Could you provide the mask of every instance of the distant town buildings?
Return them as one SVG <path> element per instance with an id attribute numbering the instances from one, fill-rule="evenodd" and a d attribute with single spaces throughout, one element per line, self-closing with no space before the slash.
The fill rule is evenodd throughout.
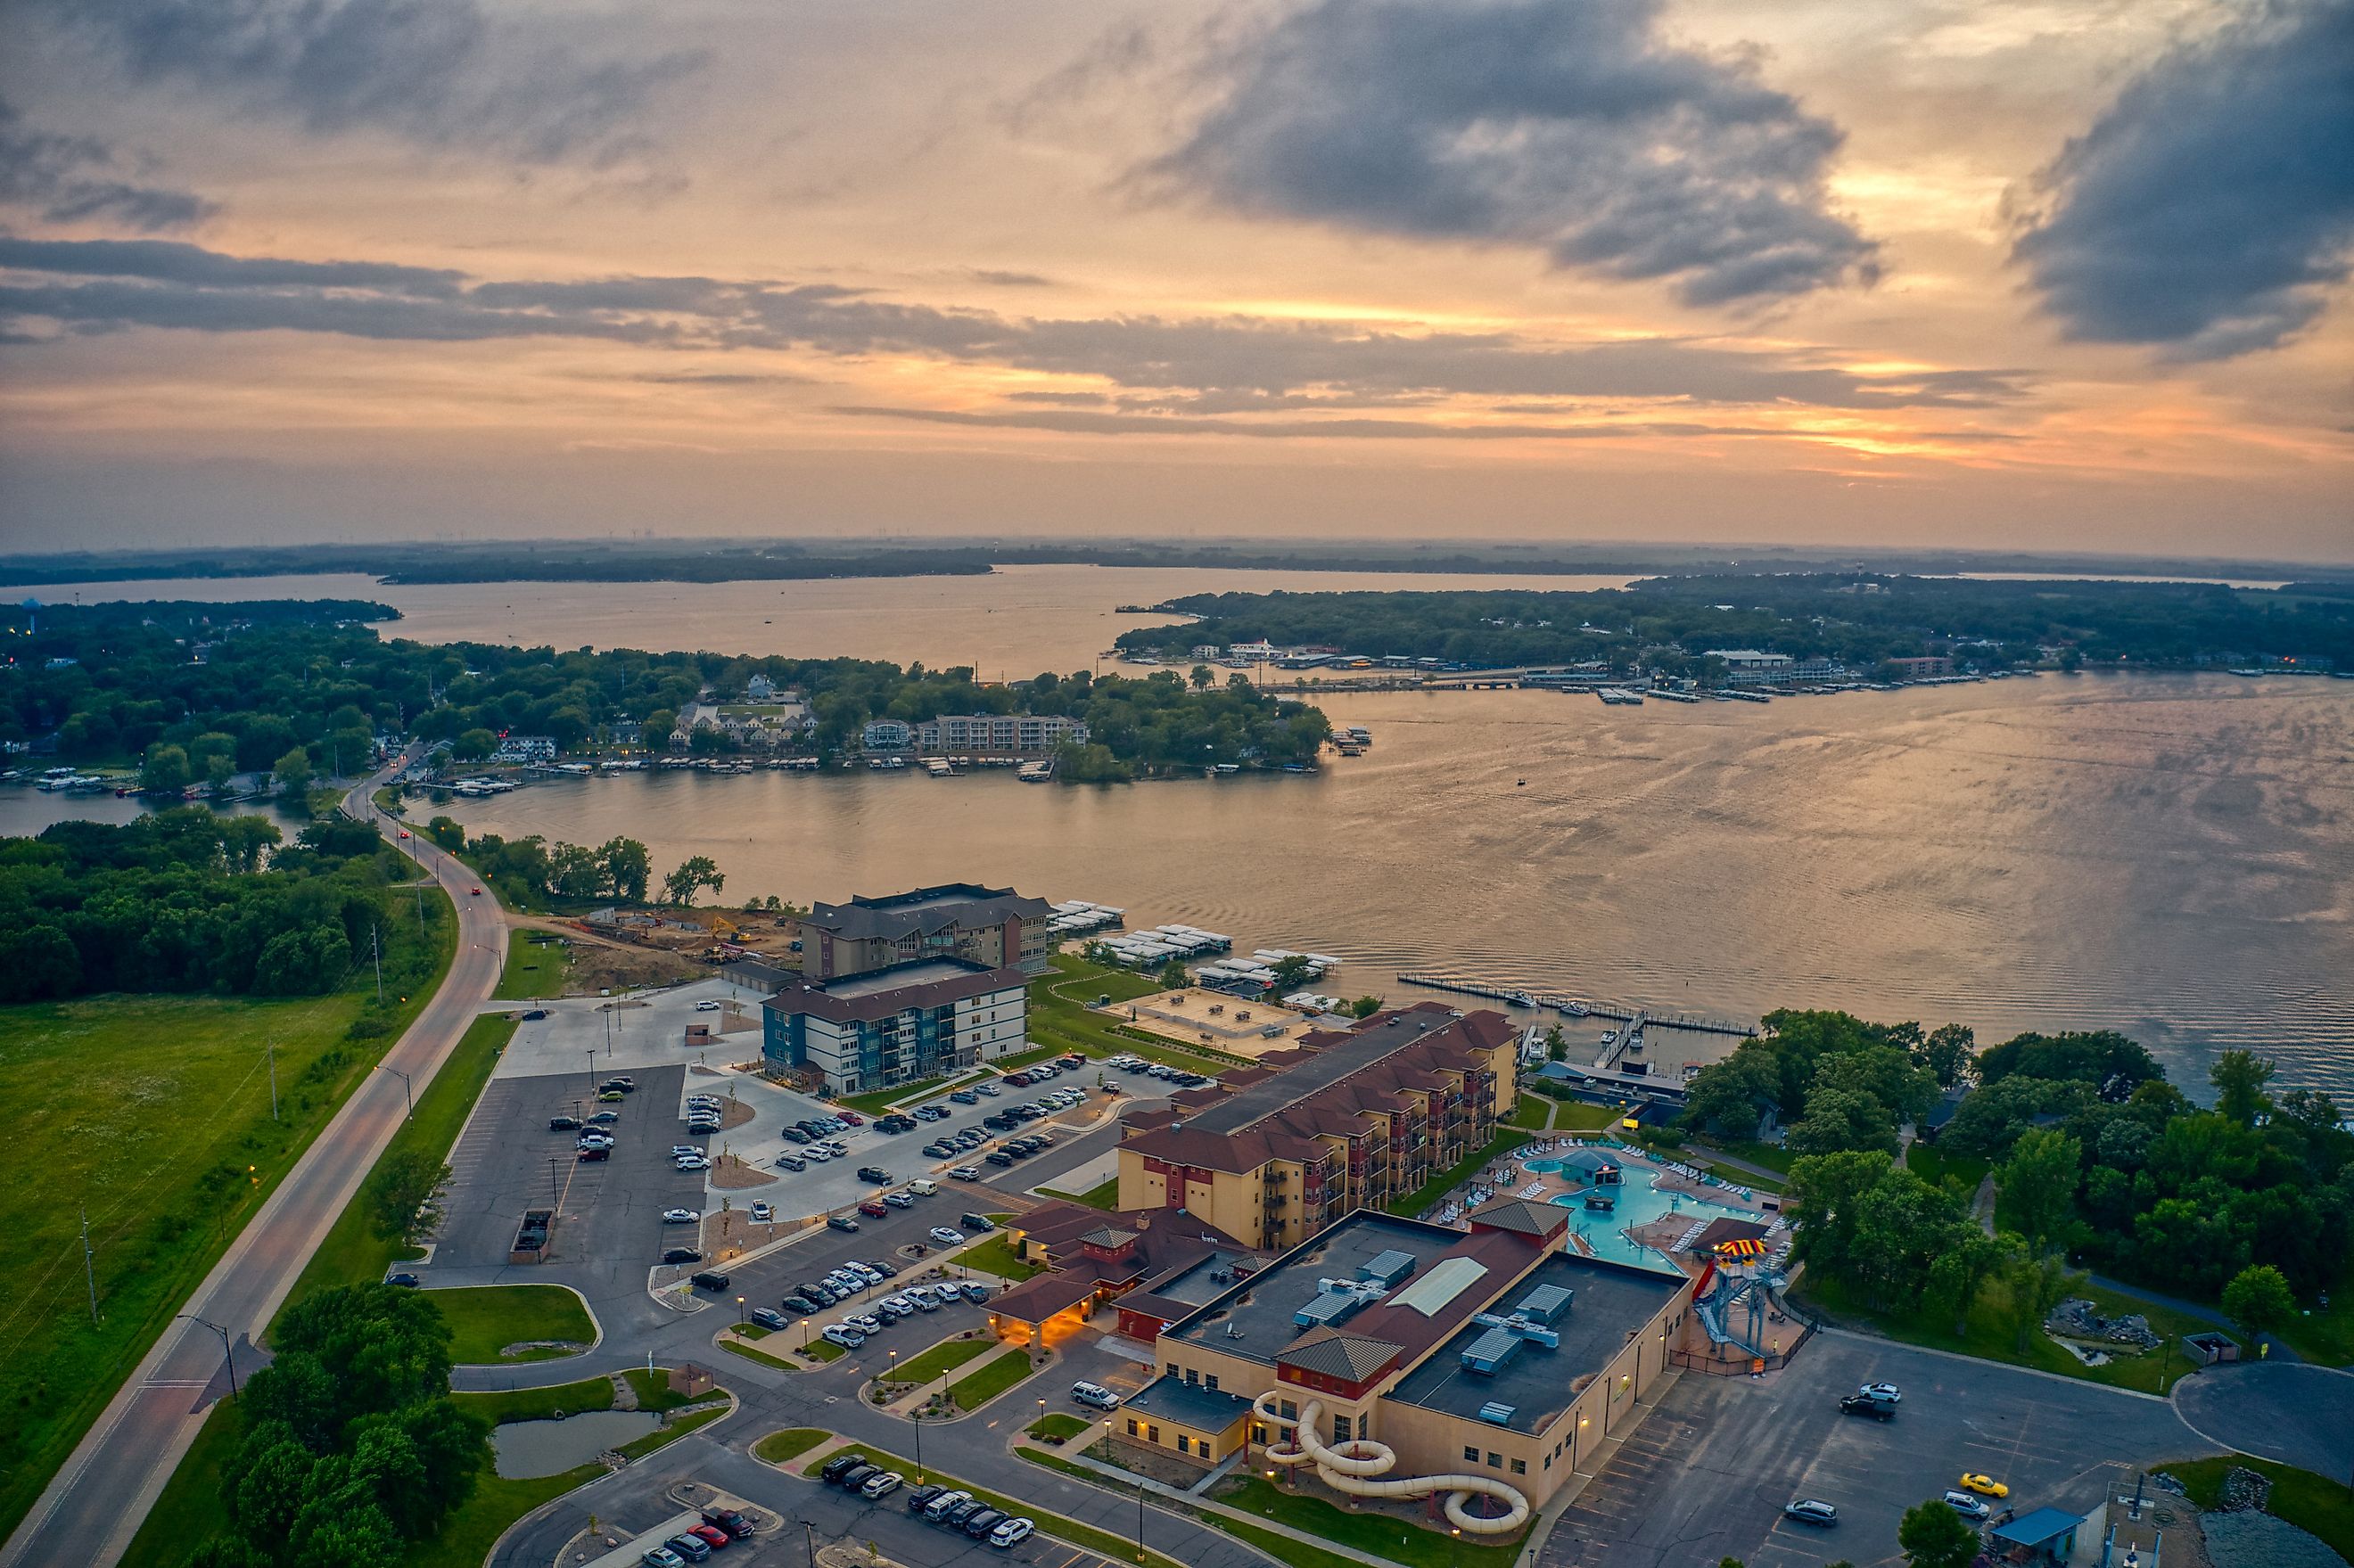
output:
<path id="1" fill-rule="evenodd" d="M 870 752 L 915 750 L 923 753 L 995 754 L 1045 751 L 1066 743 L 1085 744 L 1089 736 L 1086 723 L 1062 715 L 946 715 L 916 723 L 893 719 L 871 720 L 861 728 L 862 747 Z"/>
<path id="2" fill-rule="evenodd" d="M 554 738 L 545 736 L 510 735 L 501 741 L 490 759 L 496 764 L 525 765 L 554 761 L 558 750 Z"/>
<path id="3" fill-rule="evenodd" d="M 1954 662 L 1951 655 L 1933 655 L 1893 658 L 1883 662 L 1901 671 L 1906 679 L 1919 679 L 1949 676 L 1954 673 Z"/>

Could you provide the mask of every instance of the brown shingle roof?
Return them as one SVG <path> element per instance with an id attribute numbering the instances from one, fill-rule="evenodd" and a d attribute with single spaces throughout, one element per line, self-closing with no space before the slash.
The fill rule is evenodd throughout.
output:
<path id="1" fill-rule="evenodd" d="M 1535 1237 L 1546 1237 L 1567 1227 L 1569 1216 L 1562 1207 L 1548 1203 L 1539 1203 L 1518 1198 L 1500 1199 L 1472 1212 L 1468 1217 L 1473 1226 L 1484 1225 Z"/>
<path id="2" fill-rule="evenodd" d="M 1304 1336 L 1276 1357 L 1276 1364 L 1339 1378 L 1352 1383 L 1363 1382 L 1380 1373 L 1404 1353 L 1404 1347 L 1395 1343 L 1324 1328 Z"/>

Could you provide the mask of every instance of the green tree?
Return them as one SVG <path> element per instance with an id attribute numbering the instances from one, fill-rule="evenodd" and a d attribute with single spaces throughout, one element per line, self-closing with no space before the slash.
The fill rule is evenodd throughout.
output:
<path id="1" fill-rule="evenodd" d="M 363 1190 L 363 1203 L 369 1228 L 380 1240 L 408 1241 L 430 1219 L 428 1206 L 438 1190 L 451 1178 L 450 1167 L 419 1150 L 391 1151 L 382 1158 Z"/>
<path id="2" fill-rule="evenodd" d="M 725 877 L 717 869 L 716 863 L 707 856 L 697 855 L 687 858 L 663 880 L 667 903 L 682 906 L 691 906 L 699 891 L 706 886 L 716 895 L 723 887 Z"/>
<path id="3" fill-rule="evenodd" d="M 282 801 L 287 808 L 305 816 L 309 815 L 309 791 L 314 776 L 310 755 L 304 747 L 297 746 L 280 756 L 272 765 L 271 771 Z"/>
<path id="4" fill-rule="evenodd" d="M 142 767 L 141 788 L 144 792 L 177 794 L 186 789 L 194 778 L 188 755 L 182 747 L 160 742 L 149 747 Z"/>
<path id="5" fill-rule="evenodd" d="M 1178 990 L 1186 987 L 1190 982 L 1190 976 L 1182 961 L 1172 957 L 1162 968 L 1159 975 L 1159 982 L 1164 989 Z"/>
<path id="6" fill-rule="evenodd" d="M 2275 1073 L 2274 1064 L 2255 1056 L 2251 1051 L 2234 1049 L 2222 1053 L 2210 1069 L 2210 1081 L 2218 1093 L 2216 1111 L 2241 1126 L 2251 1126 L 2271 1105 L 2264 1090 Z"/>
<path id="7" fill-rule="evenodd" d="M 2024 1234 L 2030 1253 L 2040 1256 L 2056 1241 L 2072 1217 L 2081 1176 L 2082 1150 L 2077 1140 L 2053 1128 L 2032 1128 L 2021 1134 L 2013 1146 L 2011 1157 L 1997 1171 L 1999 1188 L 2009 1214 Z"/>
<path id="8" fill-rule="evenodd" d="M 2056 1255 L 2031 1255 L 2021 1239 L 2010 1234 L 2009 1239 L 2017 1253 L 2007 1270 L 2012 1306 L 2016 1350 L 2023 1353 L 2048 1316 L 2067 1296 L 2078 1279 Z"/>
<path id="9" fill-rule="evenodd" d="M 1278 995 L 1288 994 L 1304 987 L 1309 981 L 1313 972 L 1312 959 L 1296 954 L 1279 960 L 1273 966 L 1274 977 L 1269 988 Z"/>
<path id="10" fill-rule="evenodd" d="M 645 899 L 651 871 L 650 853 L 645 844 L 631 838 L 615 837 L 599 848 L 598 853 L 604 862 L 606 877 L 614 895 L 627 902 L 642 902 Z"/>
<path id="11" fill-rule="evenodd" d="M 2226 1316 L 2249 1340 L 2252 1344 L 2296 1318 L 2297 1310 L 2295 1296 L 2285 1277 L 2276 1267 L 2265 1263 L 2243 1267 L 2221 1291 L 2221 1307 Z"/>
<path id="12" fill-rule="evenodd" d="M 1214 672 L 1206 665 L 1196 663 L 1190 672 L 1190 680 L 1193 689 L 1199 692 L 1206 692 L 1214 683 L 1215 679 Z"/>
<path id="13" fill-rule="evenodd" d="M 487 758 L 497 747 L 497 736 L 492 730 L 482 727 L 473 727 L 461 732 L 451 740 L 451 755 L 458 760 L 471 762 Z"/>
<path id="14" fill-rule="evenodd" d="M 1967 1080 L 1974 1056 L 1974 1033 L 1968 1026 L 1948 1023 L 1930 1033 L 1914 1054 L 1916 1061 L 1931 1073 L 1940 1087 L 1951 1087 Z"/>
<path id="15" fill-rule="evenodd" d="M 1977 1532 L 1939 1498 L 1908 1508 L 1900 1521 L 1896 1539 L 1910 1568 L 1968 1568 L 1981 1547 Z"/>
<path id="16" fill-rule="evenodd" d="M 1689 1128 L 1744 1139 L 1756 1135 L 1765 1113 L 1778 1106 L 1780 1075 L 1772 1048 L 1761 1042 L 1748 1040 L 1728 1056 L 1702 1069 L 1690 1084 L 1683 1120 Z"/>
<path id="17" fill-rule="evenodd" d="M 572 900 L 595 898 L 610 885 L 608 864 L 600 851 L 559 842 L 548 851 L 550 872 L 549 891 Z"/>
<path id="18" fill-rule="evenodd" d="M 1956 1338 L 1967 1338 L 1969 1316 L 1987 1282 L 2012 1262 L 2012 1250 L 2000 1237 L 1989 1236 L 1974 1225 L 1963 1227 L 1930 1266 L 1929 1293 L 1954 1313 Z"/>
<path id="19" fill-rule="evenodd" d="M 216 753 L 205 758 L 203 764 L 204 780 L 209 790 L 216 796 L 225 793 L 236 772 L 233 754 Z"/>
<path id="20" fill-rule="evenodd" d="M 1356 999 L 1351 1005 L 1350 1012 L 1355 1018 L 1365 1019 L 1381 1010 L 1381 1001 L 1377 996 L 1366 995 Z"/>
<path id="21" fill-rule="evenodd" d="M 454 819 L 445 815 L 435 815 L 426 825 L 427 837 L 446 852 L 455 853 L 464 850 L 466 837 L 463 826 Z"/>

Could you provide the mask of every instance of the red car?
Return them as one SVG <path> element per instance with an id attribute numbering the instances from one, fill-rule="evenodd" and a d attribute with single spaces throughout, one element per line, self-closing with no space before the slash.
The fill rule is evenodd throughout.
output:
<path id="1" fill-rule="evenodd" d="M 482 895 L 482 888 L 478 885 L 472 887 L 470 891 L 472 895 L 479 896 Z"/>
<path id="2" fill-rule="evenodd" d="M 839 1119 L 848 1126 L 856 1127 L 865 1125 L 864 1118 L 858 1113 L 845 1109 L 839 1112 Z"/>
<path id="3" fill-rule="evenodd" d="M 888 1211 L 885 1205 L 877 1199 L 869 1199 L 864 1201 L 858 1205 L 860 1212 L 874 1217 L 883 1217 L 887 1215 Z"/>
<path id="4" fill-rule="evenodd" d="M 702 1524 L 694 1527 L 687 1532 L 702 1540 L 715 1551 L 727 1546 L 733 1539 L 726 1531 L 710 1524 Z"/>
<path id="5" fill-rule="evenodd" d="M 408 840 L 412 838 L 411 832 L 407 830 L 399 830 L 398 837 L 402 840 Z"/>

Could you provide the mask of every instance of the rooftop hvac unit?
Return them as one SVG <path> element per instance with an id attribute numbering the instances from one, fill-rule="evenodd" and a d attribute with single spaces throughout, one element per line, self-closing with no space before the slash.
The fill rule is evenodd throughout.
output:
<path id="1" fill-rule="evenodd" d="M 1571 1288 L 1547 1285 L 1535 1287 L 1513 1308 L 1514 1315 L 1550 1324 L 1573 1305 L 1575 1292 Z"/>
<path id="2" fill-rule="evenodd" d="M 1510 1361 L 1522 1347 L 1522 1338 L 1499 1327 L 1484 1332 L 1460 1353 L 1460 1364 L 1466 1372 L 1492 1376 Z"/>
<path id="3" fill-rule="evenodd" d="M 1516 1406 L 1495 1402 L 1489 1402 L 1481 1406 L 1477 1414 L 1479 1420 L 1500 1426 L 1508 1426 L 1516 1414 Z"/>
<path id="4" fill-rule="evenodd" d="M 1359 1278 L 1387 1287 L 1394 1286 L 1411 1273 L 1416 1266 L 1416 1260 L 1412 1255 L 1397 1249 L 1389 1249 L 1382 1252 L 1358 1268 Z"/>

